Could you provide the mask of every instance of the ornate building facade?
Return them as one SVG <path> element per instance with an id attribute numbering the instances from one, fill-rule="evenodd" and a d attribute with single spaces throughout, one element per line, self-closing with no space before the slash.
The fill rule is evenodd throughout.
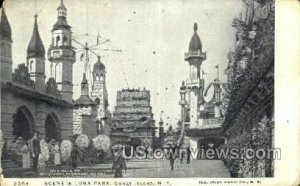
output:
<path id="1" fill-rule="evenodd" d="M 135 145 L 141 145 L 152 146 L 155 135 L 155 129 L 153 117 L 152 108 L 150 104 L 150 93 L 148 90 L 130 89 L 126 89 L 117 92 L 117 105 L 115 106 L 115 110 L 112 117 L 111 136 L 112 141 L 116 144 L 118 143 L 122 144 Z"/>
<path id="2" fill-rule="evenodd" d="M 250 0 L 244 1 L 246 14 L 242 17 L 234 19 L 232 26 L 236 28 L 236 45 L 235 50 L 228 53 L 228 66 L 225 72 L 228 78 L 228 83 L 225 87 L 224 97 L 225 109 L 227 111 L 221 133 L 227 137 L 227 144 L 223 145 L 222 148 L 253 149 L 255 152 L 259 149 L 268 152 L 274 147 L 274 19 L 274 1 L 270 0 L 262 1 Z M 231 171 L 232 177 L 272 177 L 274 173 L 273 153 L 266 153 L 266 156 L 262 158 L 258 157 L 250 158 L 243 156 L 244 151 L 240 151 L 240 155 L 244 158 L 233 160 L 229 158 L 223 160 Z"/>
<path id="3" fill-rule="evenodd" d="M 39 131 L 41 138 L 52 139 L 58 141 L 69 138 L 73 133 L 73 107 L 72 96 L 73 92 L 72 83 L 72 66 L 75 61 L 75 54 L 70 39 L 71 29 L 65 31 L 66 17 L 66 9 L 62 10 L 64 6 L 63 1 L 58 9 L 58 21 L 63 19 L 64 24 L 55 24 L 53 34 L 57 32 L 62 33 L 67 32 L 67 40 L 65 44 L 59 42 L 54 46 L 50 45 L 48 58 L 51 63 L 55 62 L 60 72 L 60 76 L 67 79 L 58 78 L 58 76 L 51 76 L 46 83 L 45 66 L 46 61 L 45 50 L 38 28 L 37 19 L 37 15 L 34 16 L 33 32 L 27 48 L 27 55 L 26 62 L 21 64 L 12 72 L 13 59 L 12 58 L 12 31 L 7 16 L 2 8 L 0 34 L 1 38 L 0 42 L 1 86 L 1 129 L 3 133 L 3 137 L 5 142 L 5 153 L 9 153 L 10 146 L 17 138 L 26 141 L 32 137 L 34 131 Z M 2 157 L 9 159 L 11 157 L 7 154 Z M 7 168 L 5 163 L 2 168 Z M 11 163 L 7 160 L 6 162 Z"/>
<path id="4" fill-rule="evenodd" d="M 32 138 L 34 131 L 38 131 L 41 137 L 49 140 L 53 139 L 59 142 L 76 134 L 84 133 L 94 138 L 99 133 L 108 135 L 109 131 L 109 122 L 110 114 L 107 110 L 108 102 L 105 81 L 105 66 L 101 63 L 100 59 L 95 63 L 93 71 L 93 81 L 91 94 L 89 91 L 87 81 L 84 73 L 81 85 L 81 96 L 75 101 L 73 101 L 73 65 L 76 59 L 75 54 L 75 49 L 72 44 L 72 31 L 70 26 L 67 21 L 67 10 L 62 0 L 57 10 L 57 20 L 52 29 L 51 43 L 48 49 L 47 57 L 50 64 L 50 77 L 46 78 L 45 67 L 47 62 L 45 48 L 43 44 L 38 25 L 38 15 L 34 16 L 32 35 L 28 43 L 27 52 L 25 63 L 19 64 L 17 68 L 12 72 L 13 61 L 12 56 L 12 30 L 4 9 L 2 7 L 0 26 L 0 47 L 1 91 L 1 128 L 5 145 L 2 168 L 7 170 L 13 166 L 17 166 L 10 158 L 10 148 L 17 139 L 21 139 L 25 142 Z"/>

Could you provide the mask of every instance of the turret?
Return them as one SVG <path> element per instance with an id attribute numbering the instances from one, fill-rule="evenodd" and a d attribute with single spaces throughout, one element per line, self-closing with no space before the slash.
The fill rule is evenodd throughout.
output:
<path id="1" fill-rule="evenodd" d="M 86 78 L 86 74 L 84 72 L 83 77 L 81 84 L 81 95 L 89 95 L 89 89 L 88 82 Z"/>
<path id="2" fill-rule="evenodd" d="M 0 80 L 3 82 L 8 82 L 12 80 L 12 74 L 11 76 L 12 70 L 12 49 L 11 51 L 12 45 L 11 28 L 7 18 L 3 6 L 2 8 L 1 16 L 0 29 L 0 63 L 1 75 Z"/>
<path id="3" fill-rule="evenodd" d="M 34 26 L 32 36 L 27 48 L 27 60 L 26 65 L 29 70 L 30 76 L 31 78 L 35 83 L 36 90 L 44 94 L 45 90 L 45 49 L 39 33 L 37 22 L 37 15 L 35 15 L 34 24 Z"/>
<path id="4" fill-rule="evenodd" d="M 89 87 L 88 82 L 86 78 L 86 74 L 84 73 L 83 72 L 83 76 L 81 84 L 81 95 L 75 102 L 75 106 L 88 106 L 96 104 L 89 98 Z"/>

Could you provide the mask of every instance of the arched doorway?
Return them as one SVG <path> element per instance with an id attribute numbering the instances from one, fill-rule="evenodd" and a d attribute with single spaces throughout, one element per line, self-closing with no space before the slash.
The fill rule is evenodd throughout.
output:
<path id="1" fill-rule="evenodd" d="M 48 140 L 55 139 L 57 141 L 61 141 L 61 126 L 59 121 L 57 117 L 54 113 L 50 113 L 52 114 L 48 114 L 45 121 L 45 136 L 48 143 L 50 141 Z"/>
<path id="2" fill-rule="evenodd" d="M 31 113 L 27 107 L 23 106 L 22 106 L 20 107 L 19 107 L 13 116 L 13 134 L 15 138 L 15 139 L 21 137 L 25 140 L 26 140 L 30 139 L 33 135 L 33 133 L 35 126 L 33 117 Z"/>

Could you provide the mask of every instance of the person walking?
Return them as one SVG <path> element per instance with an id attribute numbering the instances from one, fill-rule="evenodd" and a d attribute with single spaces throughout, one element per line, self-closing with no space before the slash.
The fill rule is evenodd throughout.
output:
<path id="1" fill-rule="evenodd" d="M 122 171 L 124 168 L 126 173 L 127 169 L 126 165 L 125 160 L 122 155 L 122 149 L 118 149 L 116 153 L 115 154 L 112 168 L 112 172 L 115 171 L 114 177 L 123 177 L 122 172 Z"/>
<path id="2" fill-rule="evenodd" d="M 169 151 L 169 155 L 168 159 L 169 157 L 171 171 L 175 170 L 174 169 L 174 164 L 176 157 L 176 153 L 175 155 L 176 151 L 176 147 L 174 146 L 170 146 Z"/>
<path id="3" fill-rule="evenodd" d="M 186 154 L 187 158 L 187 164 L 190 164 L 190 160 L 191 152 L 190 147 L 187 147 L 186 151 L 187 149 L 186 153 L 187 152 Z"/>

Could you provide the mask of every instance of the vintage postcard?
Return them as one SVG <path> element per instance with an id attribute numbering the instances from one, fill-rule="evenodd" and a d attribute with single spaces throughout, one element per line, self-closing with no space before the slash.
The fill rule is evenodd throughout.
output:
<path id="1" fill-rule="evenodd" d="M 299 23 L 291 24 L 288 20 L 299 22 L 299 9 L 292 8 L 299 5 L 298 1 L 250 0 L 169 0 L 163 1 L 111 0 L 6 0 L 1 7 L 0 34 L 1 89 L 0 172 L 0 184 L 19 186 L 37 185 L 50 186 L 93 185 L 97 186 L 110 185 L 118 186 L 127 185 L 147 186 L 178 185 L 299 185 L 299 117 L 287 114 L 299 112 L 293 104 L 299 104 L 299 64 L 293 63 L 299 59 Z M 284 32 L 284 27 L 293 33 L 294 37 Z M 295 86 L 291 90 L 287 85 Z"/>

